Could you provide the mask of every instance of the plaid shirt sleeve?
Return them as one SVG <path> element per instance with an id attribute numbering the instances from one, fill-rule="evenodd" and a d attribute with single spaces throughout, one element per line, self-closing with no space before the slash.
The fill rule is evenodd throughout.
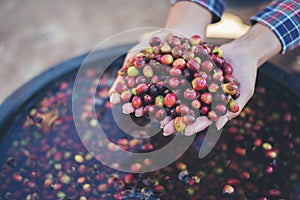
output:
<path id="1" fill-rule="evenodd" d="M 282 45 L 282 49 L 280 53 L 283 54 L 287 51 L 292 49 L 300 45 L 300 0 L 277 0 L 258 13 L 256 16 L 251 17 L 251 22 L 254 23 L 258 22 L 262 23 L 266 25 L 276 34 L 280 41 Z"/>
<path id="2" fill-rule="evenodd" d="M 221 0 L 188 0 L 190 1 L 198 4 L 206 8 L 212 12 L 213 13 L 213 17 L 212 22 L 213 23 L 220 21 L 222 15 L 224 11 L 224 2 Z M 183 1 L 181 0 L 171 0 L 170 3 L 173 4 L 174 4 L 179 1 Z"/>

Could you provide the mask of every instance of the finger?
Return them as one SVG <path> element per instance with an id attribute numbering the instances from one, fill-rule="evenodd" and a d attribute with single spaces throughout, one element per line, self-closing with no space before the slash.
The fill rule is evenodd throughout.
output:
<path id="1" fill-rule="evenodd" d="M 174 120 L 169 121 L 164 127 L 163 132 L 164 137 L 165 136 L 168 136 L 176 132 L 176 131 L 174 127 Z"/>
<path id="2" fill-rule="evenodd" d="M 109 91 L 108 94 L 110 97 L 113 93 L 117 92 L 115 90 L 118 83 L 123 82 L 125 85 L 124 78 L 123 76 L 117 76 L 117 77 L 114 82 Z"/>
<path id="3" fill-rule="evenodd" d="M 250 98 L 245 96 L 240 96 L 236 101 L 239 106 L 239 111 L 235 113 L 228 111 L 227 112 L 224 116 L 219 117 L 219 118 L 216 123 L 216 127 L 218 131 L 219 130 L 223 128 L 227 122 L 231 120 L 232 119 L 236 118 L 240 113 L 243 108 L 246 104 Z"/>
<path id="4" fill-rule="evenodd" d="M 216 123 L 216 127 L 218 131 L 222 129 L 229 120 L 230 120 L 228 114 L 229 116 L 229 112 L 227 112 L 224 116 L 220 116 Z"/>
<path id="5" fill-rule="evenodd" d="M 142 117 L 143 115 L 143 109 L 145 108 L 141 107 L 137 109 L 135 109 L 135 116 L 138 117 Z"/>
<path id="6" fill-rule="evenodd" d="M 185 130 L 185 134 L 186 136 L 190 136 L 199 132 L 203 130 L 212 124 L 212 122 L 205 116 L 199 116 L 201 117 L 197 117 L 194 123 L 187 126 Z"/>
<path id="7" fill-rule="evenodd" d="M 163 128 L 165 125 L 166 127 L 166 125 L 171 119 L 171 117 L 169 116 L 165 117 L 160 123 L 161 127 Z"/>
<path id="8" fill-rule="evenodd" d="M 129 102 L 124 104 L 123 104 L 122 108 L 122 112 L 125 114 L 130 114 L 134 112 L 135 110 L 131 103 Z"/>
<path id="9" fill-rule="evenodd" d="M 113 104 L 119 104 L 121 102 L 121 98 L 120 94 L 119 94 L 115 92 L 116 93 L 112 93 L 110 97 L 110 102 Z"/>

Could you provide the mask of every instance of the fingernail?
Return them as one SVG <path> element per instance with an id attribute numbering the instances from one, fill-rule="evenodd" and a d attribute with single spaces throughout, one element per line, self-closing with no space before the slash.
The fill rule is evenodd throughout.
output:
<path id="1" fill-rule="evenodd" d="M 187 136 L 191 136 L 195 134 L 196 133 L 186 132 L 185 130 L 184 135 Z"/>
<path id="2" fill-rule="evenodd" d="M 228 119 L 227 117 L 224 117 L 220 123 L 218 123 L 217 127 L 217 131 L 218 131 L 223 128 L 223 126 L 227 123 Z"/>
<path id="3" fill-rule="evenodd" d="M 168 136 L 172 134 L 169 133 L 163 132 L 163 136 Z"/>
<path id="4" fill-rule="evenodd" d="M 112 95 L 110 97 L 110 102 L 113 104 L 119 104 L 121 102 L 121 98 L 119 94 L 117 93 L 112 93 Z"/>

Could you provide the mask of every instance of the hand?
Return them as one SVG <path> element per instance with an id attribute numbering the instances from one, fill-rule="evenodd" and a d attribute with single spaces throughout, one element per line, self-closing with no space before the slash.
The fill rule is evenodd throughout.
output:
<path id="1" fill-rule="evenodd" d="M 195 3 L 187 1 L 179 1 L 175 5 L 171 7 L 167 21 L 165 26 L 169 31 L 166 30 L 159 33 L 153 35 L 157 36 L 163 39 L 170 30 L 174 30 L 188 38 L 193 35 L 200 35 L 205 41 L 205 33 L 207 25 L 211 23 L 212 19 L 212 15 L 210 11 L 203 7 Z M 119 94 L 115 92 L 118 84 L 124 82 L 123 76 L 118 76 L 109 92 L 110 99 L 112 103 L 116 104 L 121 101 Z M 135 110 L 129 102 L 123 106 L 123 113 L 127 114 L 135 112 L 136 117 L 142 115 L 142 108 Z M 128 54 L 125 59 L 126 60 L 148 45 L 146 42 L 141 42 L 130 50 Z M 163 127 L 171 120 L 168 116 L 162 121 L 161 126 Z M 193 23 L 196 19 L 198 23 Z M 179 13 L 184 13 L 184 15 L 178 14 Z"/>
<path id="2" fill-rule="evenodd" d="M 248 101 L 252 96 L 254 91 L 255 84 L 257 71 L 257 62 L 247 50 L 247 48 L 244 48 L 244 51 L 236 51 L 236 46 L 234 42 L 223 45 L 224 46 L 219 47 L 223 50 L 223 56 L 226 62 L 230 63 L 233 69 L 233 76 L 235 76 L 239 82 L 240 88 L 240 97 L 238 97 L 236 101 L 240 107 L 239 111 L 235 113 L 228 111 L 225 115 L 220 117 L 216 122 L 216 126 L 218 130 L 222 128 L 228 121 L 238 116 L 242 109 Z M 205 116 L 200 116 L 194 123 L 186 127 L 184 134 L 188 136 L 195 134 L 203 130 L 213 123 Z M 174 133 L 175 131 L 173 127 L 173 119 L 164 128 L 164 135 L 169 135 Z"/>
<path id="3" fill-rule="evenodd" d="M 165 29 L 161 29 L 163 30 L 157 30 L 156 32 L 148 34 L 147 35 L 142 41 L 129 50 L 129 51 L 126 56 L 124 65 L 125 63 L 126 65 L 126 61 L 137 54 L 138 53 L 145 49 L 145 48 L 150 46 L 148 43 L 149 39 L 155 36 L 160 38 L 162 41 L 167 35 L 171 33 Z M 111 103 L 115 104 L 119 104 L 121 102 L 121 98 L 120 94 L 115 91 L 120 87 L 122 88 L 122 91 L 129 89 L 126 86 L 125 79 L 124 81 L 124 76 L 118 75 L 113 85 L 109 91 L 109 94 Z M 143 113 L 143 107 L 138 108 L 140 109 L 135 109 L 129 102 L 123 105 L 122 108 L 124 114 L 130 114 L 135 112 L 135 116 L 137 117 L 141 117 Z"/>
<path id="4" fill-rule="evenodd" d="M 239 111 L 235 113 L 228 111 L 225 115 L 220 117 L 216 122 L 216 126 L 218 130 L 222 129 L 225 124 L 230 120 L 238 116 L 246 104 L 254 94 L 255 85 L 257 74 L 258 62 L 249 50 L 245 47 L 240 51 L 235 50 L 237 47 L 234 42 L 220 46 L 223 51 L 223 56 L 226 62 L 230 63 L 233 69 L 233 76 L 238 80 L 240 89 L 240 96 L 235 100 L 239 106 Z"/>
<path id="5" fill-rule="evenodd" d="M 216 123 L 216 126 L 218 130 L 222 129 L 225 124 L 230 120 L 238 116 L 241 111 L 246 104 L 253 95 L 254 91 L 257 73 L 257 68 L 260 66 L 271 57 L 278 53 L 281 49 L 281 45 L 278 38 L 276 36 L 271 30 L 263 25 L 258 23 L 251 28 L 245 35 L 227 44 L 222 45 L 221 48 L 223 52 L 223 56 L 228 63 L 230 63 L 233 69 L 233 74 L 239 82 L 240 86 L 240 97 L 236 101 L 240 107 L 239 112 L 233 113 L 228 111 L 225 115 L 219 118 Z M 206 117 L 200 115 L 194 123 L 186 127 L 184 135 L 192 135 L 197 133 L 205 129 L 211 124 L 210 120 Z M 165 125 L 164 130 L 164 135 L 172 135 L 175 131 L 173 127 L 173 121 L 171 121 Z"/>

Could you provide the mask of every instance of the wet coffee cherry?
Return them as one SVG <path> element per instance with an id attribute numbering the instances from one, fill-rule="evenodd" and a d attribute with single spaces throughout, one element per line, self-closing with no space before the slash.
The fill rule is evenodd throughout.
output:
<path id="1" fill-rule="evenodd" d="M 186 61 L 182 58 L 179 58 L 175 60 L 172 65 L 173 68 L 177 68 L 181 70 L 184 69 L 185 65 L 186 65 Z"/>
<path id="2" fill-rule="evenodd" d="M 195 55 L 194 54 L 192 51 L 189 51 L 187 50 L 183 52 L 183 58 L 188 61 L 188 60 L 193 59 Z"/>
<path id="3" fill-rule="evenodd" d="M 173 37 L 169 39 L 169 43 L 171 47 L 180 47 L 181 46 L 181 42 L 179 38 Z"/>
<path id="4" fill-rule="evenodd" d="M 163 120 L 166 116 L 166 112 L 165 109 L 161 108 L 163 109 L 159 109 L 155 114 L 155 119 L 159 121 Z"/>
<path id="5" fill-rule="evenodd" d="M 218 69 L 220 70 L 216 69 L 213 73 L 212 78 L 213 76 L 213 81 L 220 83 L 223 83 L 224 79 L 222 70 Z"/>
<path id="6" fill-rule="evenodd" d="M 192 79 L 192 73 L 189 71 L 191 70 L 185 69 L 184 68 L 183 73 L 184 77 L 189 80 L 191 77 Z"/>
<path id="7" fill-rule="evenodd" d="M 178 78 L 174 77 L 170 79 L 169 78 L 168 84 L 170 88 L 175 89 L 179 86 L 180 82 L 179 82 Z"/>
<path id="8" fill-rule="evenodd" d="M 138 85 L 142 83 L 146 83 L 147 81 L 146 77 L 142 75 L 138 76 L 135 78 L 135 80 L 136 85 Z"/>
<path id="9" fill-rule="evenodd" d="M 190 88 L 187 88 L 184 92 L 184 98 L 188 100 L 192 100 L 196 99 L 197 95 L 197 93 L 194 89 Z"/>
<path id="10" fill-rule="evenodd" d="M 201 102 L 203 102 L 205 104 L 211 104 L 212 100 L 212 96 L 211 93 L 207 92 L 203 93 L 200 95 L 200 97 Z"/>
<path id="11" fill-rule="evenodd" d="M 144 102 L 147 104 L 149 104 L 153 103 L 153 99 L 151 95 L 147 94 L 145 96 L 144 94 L 143 100 L 144 98 Z"/>
<path id="12" fill-rule="evenodd" d="M 186 105 L 182 103 L 178 105 L 177 105 L 175 109 L 176 113 L 181 116 L 184 115 L 186 115 L 190 110 L 190 108 Z"/>
<path id="13" fill-rule="evenodd" d="M 160 106 L 158 107 L 162 107 L 164 104 L 164 97 L 161 95 L 160 95 L 156 97 L 155 100 L 155 105 Z"/>
<path id="14" fill-rule="evenodd" d="M 176 68 L 171 68 L 169 74 L 170 72 L 170 76 L 172 76 L 177 77 L 182 75 L 182 71 L 180 69 Z"/>
<path id="15" fill-rule="evenodd" d="M 212 50 L 212 54 L 218 56 L 218 57 L 222 57 L 223 54 L 221 49 L 219 47 L 216 47 Z"/>
<path id="16" fill-rule="evenodd" d="M 195 109 L 199 109 L 201 106 L 201 102 L 199 100 L 195 99 L 191 102 L 191 106 Z"/>
<path id="17" fill-rule="evenodd" d="M 142 106 L 142 102 L 141 97 L 137 96 L 134 96 L 132 100 L 132 106 L 137 109 L 141 107 Z"/>
<path id="18" fill-rule="evenodd" d="M 215 109 L 216 114 L 220 116 L 225 115 L 227 111 L 227 107 L 223 104 L 219 104 L 215 107 L 214 111 Z"/>
<path id="19" fill-rule="evenodd" d="M 215 111 L 209 111 L 208 113 L 208 117 L 212 122 L 216 122 L 218 118 L 218 116 Z"/>
<path id="20" fill-rule="evenodd" d="M 183 49 L 182 51 L 181 47 L 177 46 L 175 47 L 171 50 L 172 57 L 173 56 L 175 58 L 177 58 L 182 57 L 183 53 Z"/>
<path id="21" fill-rule="evenodd" d="M 177 98 L 175 94 L 171 93 L 170 93 L 166 95 L 164 99 L 163 103 L 165 106 L 170 108 L 171 107 L 175 106 L 175 105 L 177 102 Z"/>
<path id="22" fill-rule="evenodd" d="M 199 72 L 200 71 L 200 67 L 199 63 L 195 60 L 194 59 L 190 59 L 187 63 L 186 65 L 188 69 L 194 72 Z"/>
<path id="23" fill-rule="evenodd" d="M 153 46 L 151 47 L 156 46 L 160 46 L 161 41 L 160 38 L 155 36 L 156 37 L 152 37 L 149 42 L 150 46 Z"/>
<path id="24" fill-rule="evenodd" d="M 152 77 L 154 73 L 152 67 L 150 65 L 146 65 L 143 69 L 143 73 L 145 77 L 150 78 Z"/>
<path id="25" fill-rule="evenodd" d="M 134 77 L 127 76 L 129 77 L 125 77 L 128 79 L 125 80 L 127 84 L 127 85 L 129 88 L 133 88 L 135 85 L 135 83 L 136 81 Z"/>
<path id="26" fill-rule="evenodd" d="M 161 52 L 164 53 L 170 53 L 171 52 L 171 48 L 169 44 L 165 42 L 165 44 L 164 42 L 160 49 Z"/>
<path id="27" fill-rule="evenodd" d="M 231 75 L 233 71 L 233 70 L 230 64 L 225 62 L 221 68 L 224 74 L 227 75 Z"/>
<path id="28" fill-rule="evenodd" d="M 202 105 L 200 109 L 200 114 L 205 115 L 207 115 L 210 110 L 209 106 L 203 105 Z"/>
<path id="29" fill-rule="evenodd" d="M 145 64 L 146 64 L 144 59 L 140 58 L 141 59 L 136 59 L 133 64 L 134 64 L 134 66 L 138 69 L 142 68 Z"/>
<path id="30" fill-rule="evenodd" d="M 226 94 L 223 92 L 219 92 L 215 94 L 214 97 L 215 101 L 220 103 L 225 102 L 226 102 L 227 98 L 226 99 Z"/>
<path id="31" fill-rule="evenodd" d="M 151 105 L 146 105 L 143 109 L 143 115 L 145 116 L 152 115 L 150 114 L 155 113 L 155 107 Z"/>
<path id="32" fill-rule="evenodd" d="M 224 92 L 229 95 L 233 95 L 237 93 L 238 89 L 238 87 L 235 83 L 231 82 L 229 82 L 222 85 L 222 87 L 223 92 Z"/>
<path id="33" fill-rule="evenodd" d="M 219 85 L 216 83 L 211 83 L 208 85 L 208 89 L 210 93 L 216 93 L 219 89 Z"/>
<path id="34" fill-rule="evenodd" d="M 122 92 L 120 97 L 122 98 L 120 99 L 124 102 L 128 102 L 130 99 L 132 95 L 133 94 L 129 91 L 126 91 L 126 90 Z"/>
<path id="35" fill-rule="evenodd" d="M 139 73 L 138 69 L 137 69 L 133 66 L 132 66 L 128 68 L 127 73 L 129 76 L 134 77 L 138 75 Z"/>
<path id="36" fill-rule="evenodd" d="M 184 131 L 186 127 L 186 125 L 183 120 L 183 117 L 179 116 L 175 118 L 174 121 L 174 128 L 176 132 L 184 132 Z"/>
<path id="37" fill-rule="evenodd" d="M 182 119 L 183 119 L 183 121 L 185 124 L 189 125 L 195 122 L 196 118 L 194 114 L 188 114 L 184 115 Z"/>
<path id="38" fill-rule="evenodd" d="M 190 41 L 191 45 L 195 45 L 193 46 L 200 44 L 201 40 L 201 37 L 198 35 L 193 35 L 190 39 Z"/>
<path id="39" fill-rule="evenodd" d="M 192 86 L 196 91 L 200 91 L 206 89 L 207 86 L 206 81 L 205 79 L 201 77 L 198 77 L 192 80 Z"/>
<path id="40" fill-rule="evenodd" d="M 238 83 L 236 78 L 234 76 L 230 75 L 225 75 L 224 78 L 224 82 L 227 83 L 231 82 L 235 84 L 237 84 Z"/>
<path id="41" fill-rule="evenodd" d="M 157 86 L 155 85 L 151 85 L 149 89 L 149 93 L 153 96 L 157 96 L 159 94 L 159 90 Z"/>
<path id="42" fill-rule="evenodd" d="M 201 70 L 206 71 L 204 72 L 209 72 L 213 70 L 214 68 L 214 66 L 212 62 L 213 61 L 207 60 L 203 62 L 202 62 L 201 66 Z"/>
<path id="43" fill-rule="evenodd" d="M 173 63 L 173 59 L 172 55 L 168 54 L 166 54 L 162 56 L 160 62 L 165 65 L 169 65 Z"/>
<path id="44" fill-rule="evenodd" d="M 238 112 L 239 110 L 239 106 L 235 100 L 231 99 L 228 104 L 229 110 L 234 113 Z"/>
<path id="45" fill-rule="evenodd" d="M 139 84 L 136 88 L 136 93 L 137 95 L 141 95 L 147 92 L 148 90 L 148 85 L 144 83 Z"/>

